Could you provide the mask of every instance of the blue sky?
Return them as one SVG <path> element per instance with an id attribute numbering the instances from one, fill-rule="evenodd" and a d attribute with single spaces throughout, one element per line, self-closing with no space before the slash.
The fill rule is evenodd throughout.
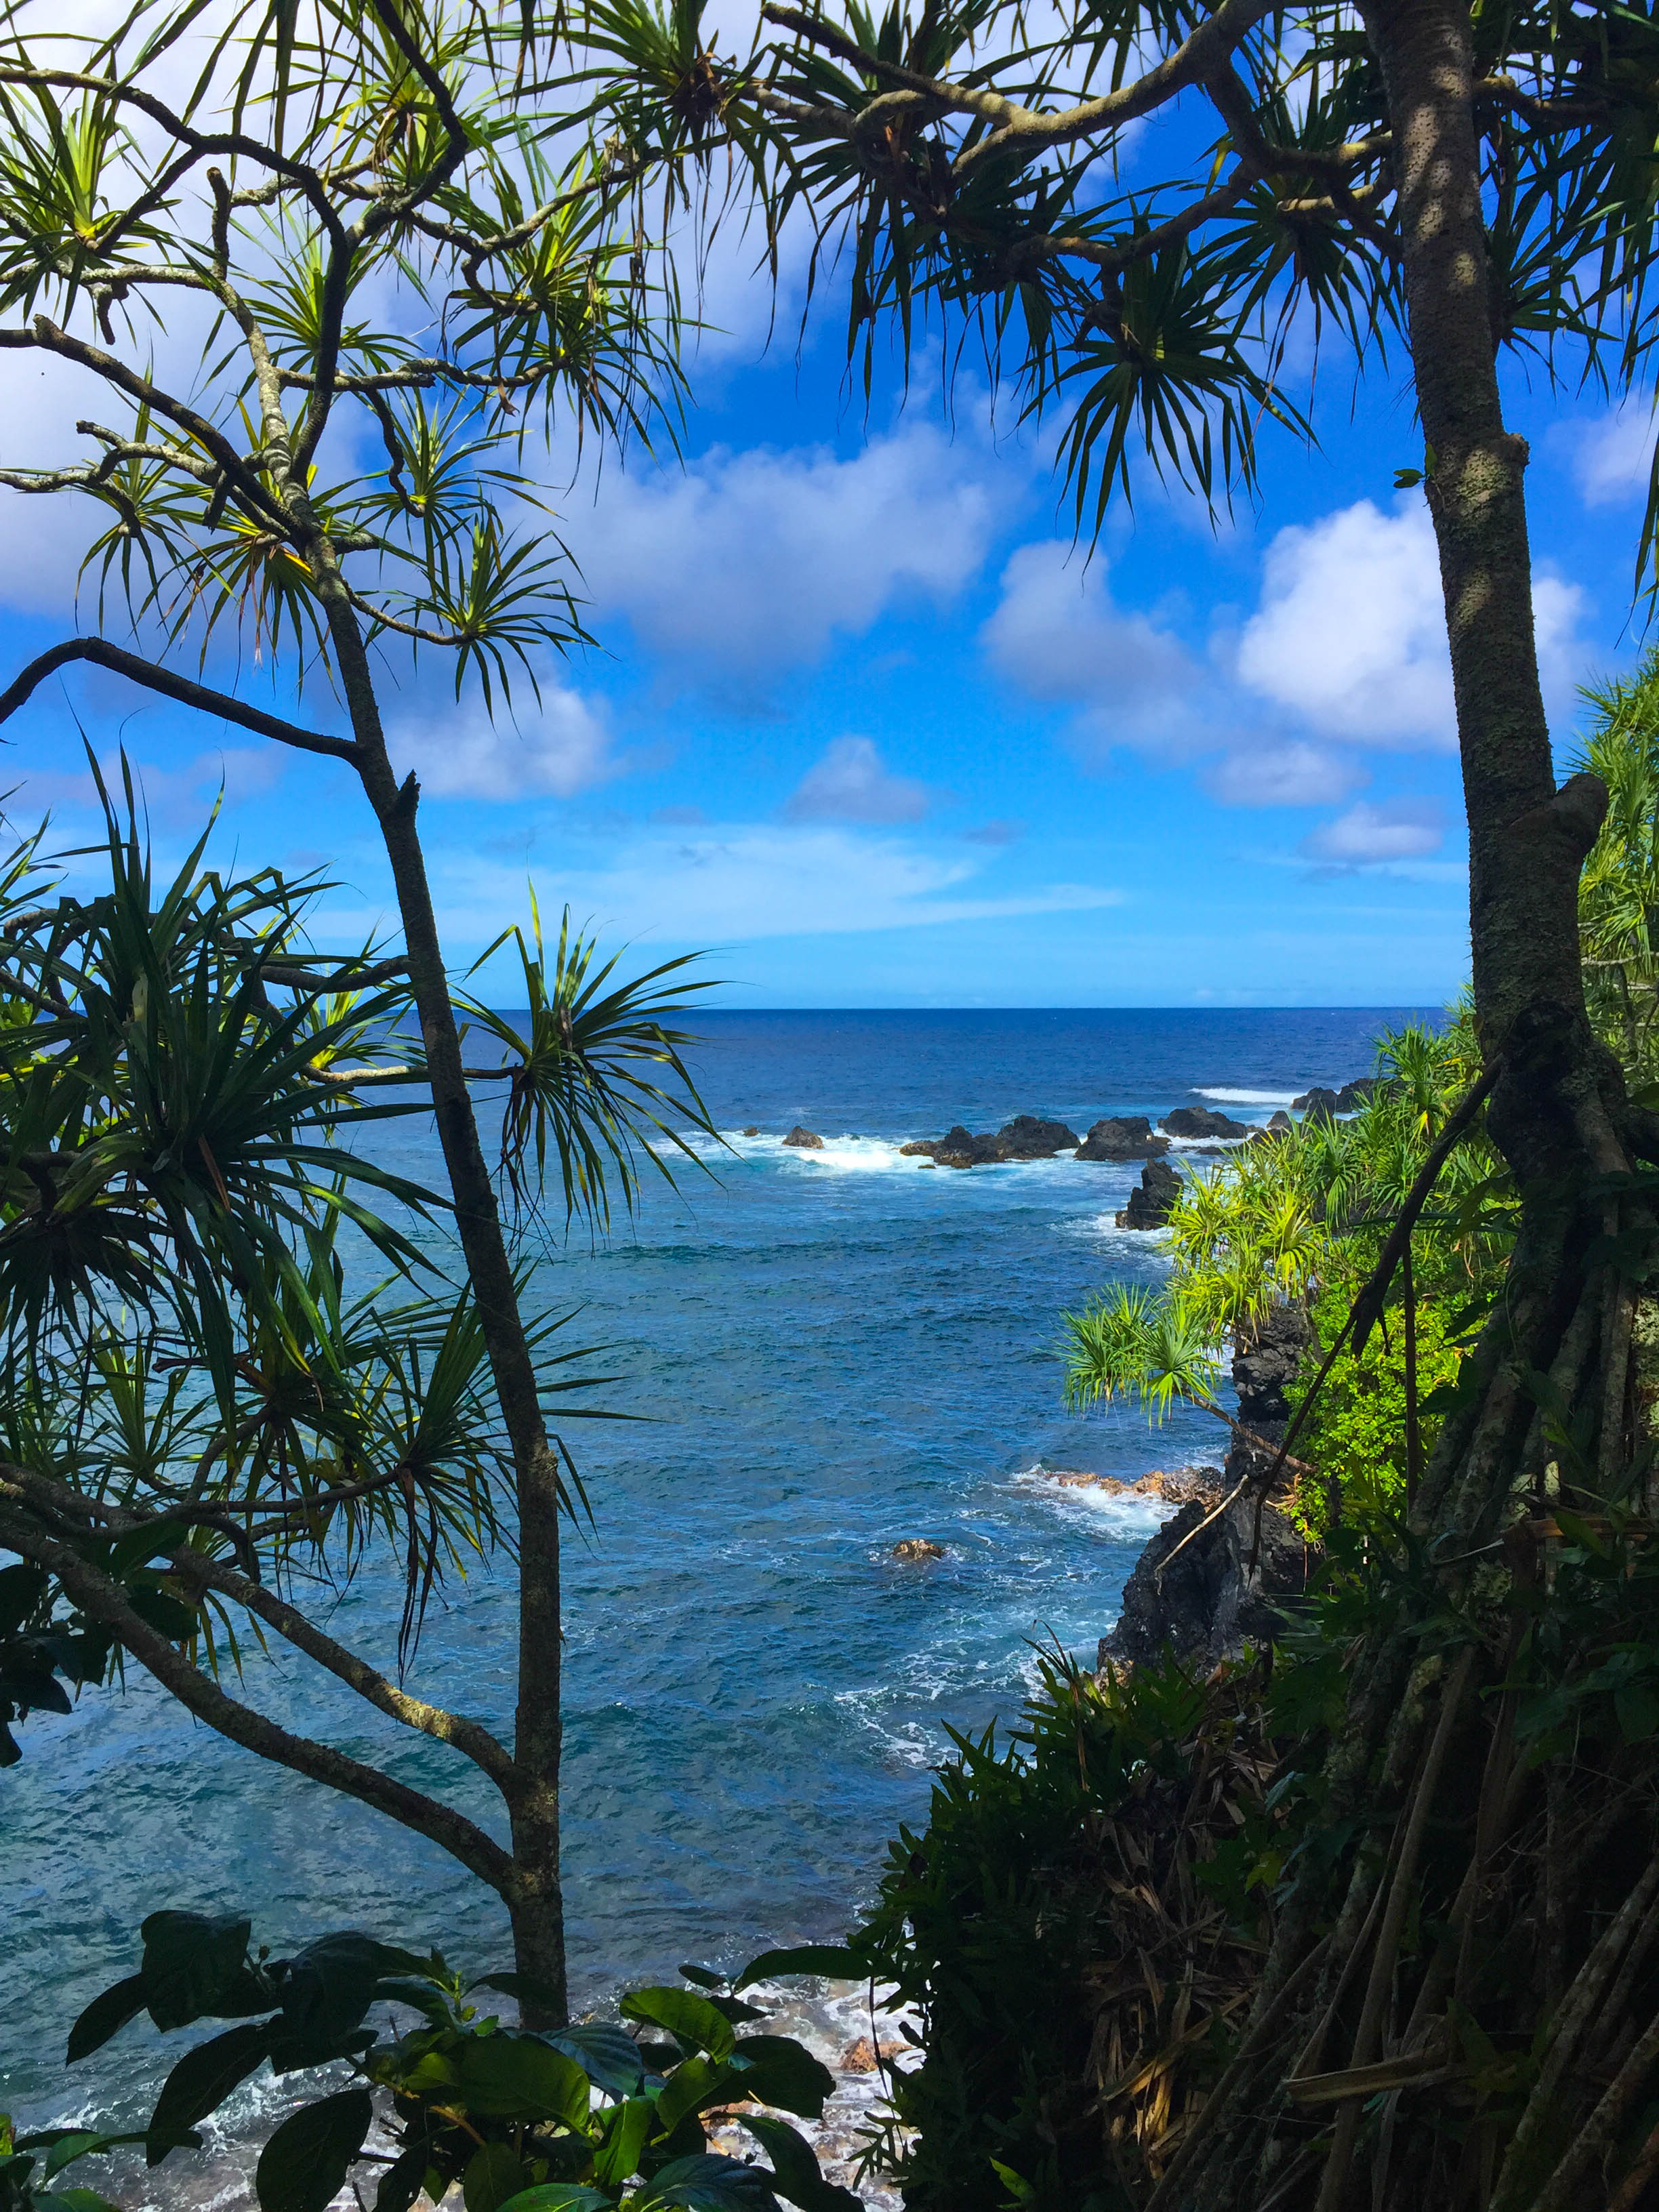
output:
<path id="1" fill-rule="evenodd" d="M 796 274 L 769 347 L 769 297 L 734 246 L 711 270 L 683 464 L 612 459 L 556 495 L 600 649 L 544 669 L 541 708 L 525 689 L 493 726 L 472 695 L 457 707 L 436 662 L 385 671 L 393 754 L 423 776 L 422 826 L 450 955 L 458 968 L 526 910 L 526 882 L 646 959 L 708 946 L 728 1005 L 1431 1004 L 1454 992 L 1467 969 L 1463 845 L 1433 544 L 1420 494 L 1393 491 L 1394 471 L 1421 458 L 1398 369 L 1359 386 L 1334 355 L 1321 368 L 1317 451 L 1265 428 L 1261 500 L 1216 530 L 1195 503 L 1147 483 L 1109 522 L 1092 564 L 1073 550 L 1046 431 L 1023 433 L 965 370 L 946 413 L 933 356 L 923 356 L 903 406 L 889 375 L 868 410 L 846 391 L 836 308 L 822 307 L 799 355 L 793 342 Z M 337 879 L 320 928 L 339 945 L 391 926 L 386 877 L 362 799 L 348 775 L 142 698 L 111 678 L 82 674 L 56 684 L 6 730 L 14 819 L 50 808 L 66 842 L 88 823 L 76 714 L 106 753 L 119 738 L 141 766 L 158 845 L 175 848 L 225 781 L 221 849 L 244 862 L 325 866 Z M 1534 441 L 1529 492 L 1546 686 L 1563 754 L 1571 748 L 1578 684 L 1635 659 L 1629 575 L 1647 465 L 1650 419 L 1511 375 L 1511 421 Z M 74 626 L 74 569 L 88 521 L 72 503 L 0 495 L 0 660 L 9 666 Z M 12 353 L 0 357 L 0 448 L 10 464 L 69 459 L 79 397 Z"/>

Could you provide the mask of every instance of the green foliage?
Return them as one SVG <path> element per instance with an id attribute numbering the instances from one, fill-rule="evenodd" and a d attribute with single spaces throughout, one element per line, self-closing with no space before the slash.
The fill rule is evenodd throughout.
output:
<path id="1" fill-rule="evenodd" d="M 795 2039 L 747 2029 L 764 2014 L 734 1994 L 763 1973 L 805 1970 L 788 1952 L 754 1962 L 731 1984 L 705 1969 L 687 1970 L 703 1987 L 635 1990 L 622 1999 L 622 2016 L 660 2032 L 648 2041 L 620 2027 L 590 2023 L 540 2035 L 505 2027 L 479 1992 L 517 1992 L 511 1973 L 466 1982 L 436 1953 L 422 1955 L 349 1931 L 323 1936 L 287 1959 L 250 1950 L 248 1920 L 167 1911 L 144 1921 L 139 1969 L 93 2001 L 70 2032 L 71 2063 L 103 2046 L 142 2012 L 166 2033 L 226 2019 L 239 2023 L 188 2049 L 169 2071 L 143 2136 L 77 2139 L 76 2157 L 119 2142 L 143 2141 L 149 2166 L 201 2141 L 197 2130 L 240 2085 L 264 2069 L 286 2080 L 325 2069 L 331 2085 L 343 2065 L 358 2077 L 353 2087 L 329 2087 L 286 2117 L 263 2146 L 254 2179 L 260 2212 L 322 2212 L 367 2159 L 378 2176 L 374 2212 L 406 2212 L 422 2191 L 434 2204 L 459 2181 L 468 2212 L 779 2212 L 779 2199 L 805 2212 L 856 2212 L 856 2199 L 823 2179 L 809 2142 L 777 2108 L 811 2121 L 820 2117 L 834 2077 Z M 702 2118 L 729 2107 L 769 2159 L 769 2167 L 709 2151 Z M 0 2199 L 2 2212 L 27 2212 L 64 2198 L 26 2193 L 27 2163 Z M 365 2152 L 379 2098 L 394 2152 Z M 45 2147 L 48 2175 L 63 2155 L 46 2136 L 17 2148 Z M 10 2172 L 0 2147 L 0 2193 Z"/>
<path id="2" fill-rule="evenodd" d="M 1169 1218 L 1170 1277 L 1159 1291 L 1115 1286 L 1079 1313 L 1066 1316 L 1066 1402 L 1079 1411 L 1120 1395 L 1139 1400 L 1159 1419 L 1177 1399 L 1214 1411 L 1224 1342 L 1247 1342 L 1267 1310 L 1280 1301 L 1310 1301 L 1326 1342 L 1340 1328 L 1443 1122 L 1471 1081 L 1477 1061 L 1467 1019 L 1460 1017 L 1441 1034 L 1411 1026 L 1380 1040 L 1377 1078 L 1358 1113 L 1342 1121 L 1309 1115 L 1288 1131 L 1243 1143 L 1224 1165 L 1186 1180 Z M 1411 1297 L 1438 1302 L 1424 1327 L 1432 1347 L 1422 1394 L 1454 1378 L 1452 1345 L 1494 1283 L 1510 1241 L 1511 1200 L 1507 1181 L 1478 1125 L 1454 1150 L 1414 1234 Z M 1359 1408 L 1373 1399 L 1403 1415 L 1403 1328 L 1396 1323 L 1407 1279 L 1395 1278 L 1395 1315 L 1358 1367 L 1344 1354 L 1327 1387 L 1340 1397 L 1349 1425 L 1331 1431 L 1333 1455 L 1361 1480 L 1368 1432 Z"/>
<path id="3" fill-rule="evenodd" d="M 920 2063 L 896 2067 L 887 2078 L 892 2113 L 879 2154 L 916 2212 L 1000 2212 L 1012 2203 L 1047 2212 L 1126 2212 L 1156 2168 L 1176 2068 L 1186 2063 L 1176 2112 L 1215 2078 L 1252 1972 L 1276 1869 L 1273 1818 L 1262 1803 L 1262 1741 L 1249 1671 L 1203 1684 L 1173 1667 L 1098 1683 L 1059 1656 L 1042 1660 L 1040 1686 L 1011 1740 L 955 1735 L 955 1753 L 939 1771 L 923 1831 L 902 1830 L 890 1849 L 878 1903 L 852 1942 L 866 1971 L 921 2014 Z M 1190 1943 L 1200 1962 L 1182 1987 L 1178 1961 Z"/>
<path id="4" fill-rule="evenodd" d="M 1340 1497 L 1342 1515 L 1367 1528 L 1394 1519 L 1405 1511 L 1408 1481 L 1407 1424 L 1403 1310 L 1398 1304 L 1370 1337 L 1360 1358 L 1346 1348 L 1329 1368 L 1298 1437 L 1297 1453 L 1318 1468 L 1321 1482 L 1298 1481 L 1286 1508 L 1310 1540 L 1320 1543 L 1329 1532 L 1333 1492 Z M 1467 1349 L 1462 1326 L 1468 1302 L 1430 1294 L 1414 1303 L 1414 1358 L 1422 1449 L 1425 1457 L 1433 1448 Z M 1330 1342 L 1346 1321 L 1353 1290 L 1346 1282 L 1322 1294 L 1311 1309 L 1316 1342 Z M 1310 1355 L 1290 1395 L 1293 1407 L 1299 1407 L 1315 1376 L 1315 1355 Z"/>
<path id="5" fill-rule="evenodd" d="M 1608 791 L 1607 813 L 1580 877 L 1580 923 L 1586 998 L 1592 1019 L 1639 1090 L 1647 1094 L 1659 1087 L 1659 648 L 1653 649 L 1631 678 L 1613 678 L 1583 694 L 1595 717 L 1573 765 L 1599 775 Z"/>
<path id="6" fill-rule="evenodd" d="M 1220 1371 L 1220 1355 L 1212 1338 L 1201 1328 L 1190 1306 L 1155 1294 L 1141 1286 L 1118 1285 L 1104 1291 L 1080 1313 L 1064 1316 L 1068 1339 L 1066 1400 L 1070 1409 L 1082 1412 L 1097 1404 L 1109 1405 L 1121 1394 L 1139 1398 L 1146 1406 L 1149 1419 L 1165 1419 L 1175 1400 L 1212 1405 Z"/>
<path id="7" fill-rule="evenodd" d="M 336 1580 L 349 1579 L 374 1545 L 386 1547 L 405 1583 L 399 1657 L 408 1659 L 434 1584 L 507 1541 L 498 1500 L 512 1474 L 483 1328 L 470 1287 L 446 1280 L 428 1227 L 448 1210 L 441 1194 L 374 1165 L 360 1139 L 383 1121 L 421 1110 L 401 1049 L 413 1018 L 404 961 L 315 953 L 305 931 L 321 881 L 221 875 L 198 841 L 171 877 L 158 877 L 138 833 L 130 781 L 123 817 L 106 793 L 105 891 L 67 897 L 34 836 L 18 843 L 0 877 L 0 1511 L 47 1513 L 37 1528 L 114 1579 L 130 1607 L 170 1640 L 209 1656 L 240 1650 L 236 1607 L 192 1580 L 192 1560 L 269 1582 L 324 1560 Z M 662 1076 L 687 1091 L 677 963 L 628 981 L 585 940 L 562 944 L 555 984 L 534 997 L 529 1035 L 488 1018 L 511 1105 L 502 1139 L 502 1177 L 523 1212 L 538 1208 L 547 1176 L 602 1223 L 613 1190 L 632 1201 L 640 1161 L 682 1103 Z M 118 1662 L 112 1633 L 70 1607 L 54 1577 L 21 1565 L 0 1570 L 0 1764 L 17 1754 L 9 1722 L 54 1710 Z M 572 1316 L 551 1311 L 526 1331 L 544 1408 L 567 1420 L 603 1418 L 593 1347 L 570 1341 Z M 573 1457 L 555 1437 L 567 1508 L 585 1505 Z"/>
<path id="8" fill-rule="evenodd" d="M 714 978 L 667 986 L 696 957 L 682 955 L 626 983 L 612 981 L 617 958 L 599 962 L 595 942 L 572 930 L 567 908 L 550 973 L 533 887 L 531 938 L 517 927 L 505 933 L 481 955 L 474 970 L 509 941 L 519 954 L 526 1019 L 523 1028 L 470 994 L 460 1000 L 471 1022 L 502 1048 L 510 1073 L 501 1129 L 501 1158 L 514 1200 L 523 1203 L 544 1188 L 550 1146 L 561 1172 L 567 1222 L 580 1212 L 596 1226 L 609 1227 L 609 1194 L 613 1180 L 632 1211 L 641 1157 L 672 1186 L 672 1152 L 698 1166 L 704 1164 L 676 1125 L 686 1121 L 711 1139 L 717 1135 L 680 1056 L 691 1036 L 669 1025 L 684 1013 L 688 994 L 714 988 Z M 671 1093 L 660 1079 L 665 1074 L 679 1087 Z M 534 1158 L 533 1194 L 528 1164 Z"/>
<path id="9" fill-rule="evenodd" d="M 1019 0 L 932 0 L 924 7 L 838 3 L 763 12 L 750 48 L 724 56 L 695 1 L 667 8 L 596 0 L 576 18 L 592 59 L 592 121 L 641 180 L 702 165 L 717 208 L 734 194 L 772 241 L 792 219 L 813 229 L 812 289 L 831 273 L 867 393 L 886 338 L 907 368 L 922 331 L 937 337 L 949 374 L 976 347 L 994 388 L 1015 387 L 1023 412 L 1055 417 L 1057 456 L 1085 538 L 1099 532 L 1107 502 L 1144 470 L 1180 479 L 1217 511 L 1256 480 L 1258 432 L 1264 419 L 1309 438 L 1318 375 L 1333 347 L 1380 368 L 1403 321 L 1400 215 L 1384 84 L 1352 13 L 1337 6 L 1228 17 L 1175 3 L 1064 5 L 1036 21 Z M 1619 387 L 1644 383 L 1653 341 L 1651 151 L 1656 118 L 1651 21 L 1602 4 L 1573 12 L 1537 5 L 1469 12 L 1482 93 L 1474 107 L 1498 343 Z M 1651 558 L 1659 502 L 1649 514 L 1641 561 Z"/>

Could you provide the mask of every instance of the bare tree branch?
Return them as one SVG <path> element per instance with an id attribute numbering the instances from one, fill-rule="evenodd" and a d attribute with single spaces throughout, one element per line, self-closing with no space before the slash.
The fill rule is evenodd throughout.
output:
<path id="1" fill-rule="evenodd" d="M 44 678 L 71 662 L 83 659 L 118 673 L 175 702 L 216 716 L 295 749 L 357 765 L 360 750 L 354 740 L 312 732 L 170 671 L 100 638 L 75 638 L 48 649 L 26 666 L 0 696 L 0 724 L 21 708 Z"/>
<path id="2" fill-rule="evenodd" d="M 157 1681 L 207 1726 L 260 1756 L 370 1807 L 439 1845 L 501 1895 L 513 1887 L 514 1863 L 508 1852 L 465 1815 L 333 1747 L 293 1733 L 231 1696 L 137 1614 L 121 1585 L 46 1529 L 18 1501 L 20 1493 L 15 1484 L 0 1477 L 0 1543 L 52 1572 L 73 1605 L 112 1634 Z"/>

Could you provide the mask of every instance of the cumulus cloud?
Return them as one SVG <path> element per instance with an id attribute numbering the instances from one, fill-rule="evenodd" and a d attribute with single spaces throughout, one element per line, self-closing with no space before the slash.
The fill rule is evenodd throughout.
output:
<path id="1" fill-rule="evenodd" d="M 667 668 L 704 681 L 751 682 L 819 660 L 838 636 L 860 635 L 890 610 L 946 603 L 978 572 L 992 521 L 992 500 L 972 454 L 927 424 L 914 422 L 843 459 L 826 448 L 713 450 L 681 474 L 609 474 L 592 515 L 574 535 L 599 623 L 608 613 L 626 616 L 639 641 L 663 657 Z"/>
<path id="2" fill-rule="evenodd" d="M 1620 503 L 1647 489 L 1654 453 L 1656 424 L 1652 408 L 1629 401 L 1589 423 L 1563 429 L 1563 436 L 1570 441 L 1571 466 L 1584 505 L 1594 507 Z"/>
<path id="3" fill-rule="evenodd" d="M 1332 867 L 1352 868 L 1424 859 L 1438 849 L 1444 834 L 1443 813 L 1434 801 L 1404 799 L 1375 805 L 1361 801 L 1334 819 L 1318 827 L 1302 841 L 1299 849 L 1304 857 Z"/>
<path id="4" fill-rule="evenodd" d="M 1421 501 L 1414 498 L 1386 514 L 1369 501 L 1277 534 L 1265 556 L 1261 602 L 1239 638 L 1236 665 L 1241 680 L 1274 706 L 1295 714 L 1329 740 L 1389 748 L 1455 748 L 1455 725 L 1437 558 L 1431 522 Z M 1547 698 L 1568 694 L 1576 670 L 1576 626 L 1583 602 L 1578 588 L 1545 574 L 1535 580 L 1534 601 L 1540 661 Z"/>
<path id="5" fill-rule="evenodd" d="M 464 700 L 447 712 L 394 721 L 388 745 L 401 771 L 416 770 L 427 796 L 505 801 L 539 794 L 568 797 L 603 780 L 611 770 L 605 725 L 591 704 L 573 690 L 544 679 L 539 703 L 526 697 L 517 723 L 504 715 L 493 722 L 480 703 Z"/>
<path id="6" fill-rule="evenodd" d="M 1109 563 L 1100 552 L 1086 567 L 1065 544 L 1049 544 L 1020 547 L 1004 568 L 1000 603 L 981 631 L 981 641 L 995 668 L 1031 698 L 1076 707 L 1075 739 L 1084 754 L 1099 757 L 1119 743 L 1180 755 L 1200 738 L 1192 702 L 1204 679 L 1179 638 L 1146 614 L 1118 607 L 1109 588 Z"/>
<path id="7" fill-rule="evenodd" d="M 874 824 L 895 824 L 919 821 L 927 811 L 929 799 L 924 785 L 889 772 L 874 743 L 866 737 L 849 735 L 835 739 L 807 774 L 784 808 L 786 818 L 793 821 L 839 821 Z"/>
<path id="8" fill-rule="evenodd" d="M 1222 804 L 1233 806 L 1310 805 L 1340 800 L 1365 777 L 1358 763 L 1304 741 L 1294 740 L 1235 750 L 1208 770 L 1204 780 L 1207 788 Z"/>

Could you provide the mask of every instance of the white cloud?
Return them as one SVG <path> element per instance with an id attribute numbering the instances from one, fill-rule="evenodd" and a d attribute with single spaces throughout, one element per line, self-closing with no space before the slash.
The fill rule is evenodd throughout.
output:
<path id="1" fill-rule="evenodd" d="M 867 738 L 850 735 L 835 739 L 807 774 L 784 808 L 786 817 L 793 821 L 837 821 L 890 825 L 920 820 L 927 810 L 928 798 L 925 787 L 914 780 L 892 775 L 886 768 L 874 743 Z"/>
<path id="2" fill-rule="evenodd" d="M 1413 496 L 1387 514 L 1366 500 L 1310 524 L 1279 531 L 1265 557 L 1261 604 L 1240 635 L 1236 666 L 1242 680 L 1275 706 L 1297 714 L 1328 739 L 1389 748 L 1455 749 L 1456 736 L 1444 613 L 1432 524 L 1421 499 Z M 1565 703 L 1577 671 L 1576 624 L 1584 601 L 1577 587 L 1546 574 L 1534 581 L 1534 603 L 1540 671 L 1547 702 Z"/>
<path id="3" fill-rule="evenodd" d="M 1293 740 L 1234 750 L 1206 772 L 1204 781 L 1212 795 L 1224 805 L 1234 806 L 1311 805 L 1332 803 L 1346 796 L 1364 776 L 1364 771 L 1350 757 L 1344 757 L 1304 741 Z"/>
<path id="4" fill-rule="evenodd" d="M 1563 437 L 1570 441 L 1571 465 L 1584 505 L 1595 507 L 1620 503 L 1645 490 L 1650 480 L 1656 427 L 1652 407 L 1630 400 L 1590 423 L 1563 428 Z"/>
<path id="5" fill-rule="evenodd" d="M 414 769 L 426 796 L 507 801 L 543 793 L 566 798 L 598 782 L 611 771 L 606 729 L 599 714 L 580 695 L 551 680 L 543 679 L 539 705 L 529 693 L 522 694 L 516 722 L 505 713 L 493 721 L 478 702 L 468 698 L 434 716 L 395 720 L 389 734 L 389 749 L 400 773 Z"/>
<path id="6" fill-rule="evenodd" d="M 1443 815 L 1435 802 L 1407 799 L 1376 804 L 1361 801 L 1332 821 L 1321 825 L 1303 840 L 1299 850 L 1304 857 L 1335 867 L 1350 868 L 1422 859 L 1437 850 L 1444 836 Z"/>
<path id="7" fill-rule="evenodd" d="M 1063 544 L 1020 547 L 1004 568 L 1001 601 L 981 630 L 981 641 L 998 671 L 1034 699 L 1075 705 L 1080 710 L 1073 734 L 1085 754 L 1102 755 L 1115 744 L 1128 744 L 1176 755 L 1202 739 L 1203 726 L 1193 704 L 1204 679 L 1179 638 L 1144 613 L 1120 609 L 1109 596 L 1107 559 L 1099 551 L 1087 566 Z"/>
<path id="8" fill-rule="evenodd" d="M 129 756 L 140 821 L 167 830 L 198 832 L 207 826 L 208 817 L 221 790 L 230 806 L 270 791 L 280 782 L 289 759 L 281 747 L 270 745 L 204 750 L 180 767 L 168 767 Z M 14 824 L 28 828 L 46 814 L 101 817 L 96 784 L 89 768 L 18 766 L 14 774 L 9 763 L 0 780 L 5 815 Z M 99 759 L 105 787 L 118 814 L 124 815 L 125 804 L 119 750 L 111 750 Z"/>
<path id="9" fill-rule="evenodd" d="M 914 422 L 843 460 L 825 448 L 713 450 L 681 474 L 606 473 L 592 519 L 571 532 L 599 623 L 610 614 L 626 615 L 641 642 L 664 657 L 670 674 L 749 681 L 818 660 L 838 635 L 860 635 L 893 606 L 949 601 L 979 570 L 991 526 L 991 497 L 969 453 L 929 425 Z"/>
<path id="10" fill-rule="evenodd" d="M 732 823 L 679 836 L 653 828 L 634 833 L 613 854 L 595 865 L 561 866 L 556 888 L 560 900 L 608 933 L 621 923 L 631 939 L 717 945 L 787 936 L 847 933 L 1105 908 L 1121 903 L 1122 893 L 1108 886 L 1055 882 L 999 896 L 977 887 L 990 857 L 964 854 L 959 843 L 945 856 L 909 840 L 830 825 Z M 486 939 L 524 902 L 522 873 L 472 853 L 436 863 L 446 934 L 458 942 Z M 349 938 L 366 919 L 341 908 L 330 911 L 329 929 Z"/>

